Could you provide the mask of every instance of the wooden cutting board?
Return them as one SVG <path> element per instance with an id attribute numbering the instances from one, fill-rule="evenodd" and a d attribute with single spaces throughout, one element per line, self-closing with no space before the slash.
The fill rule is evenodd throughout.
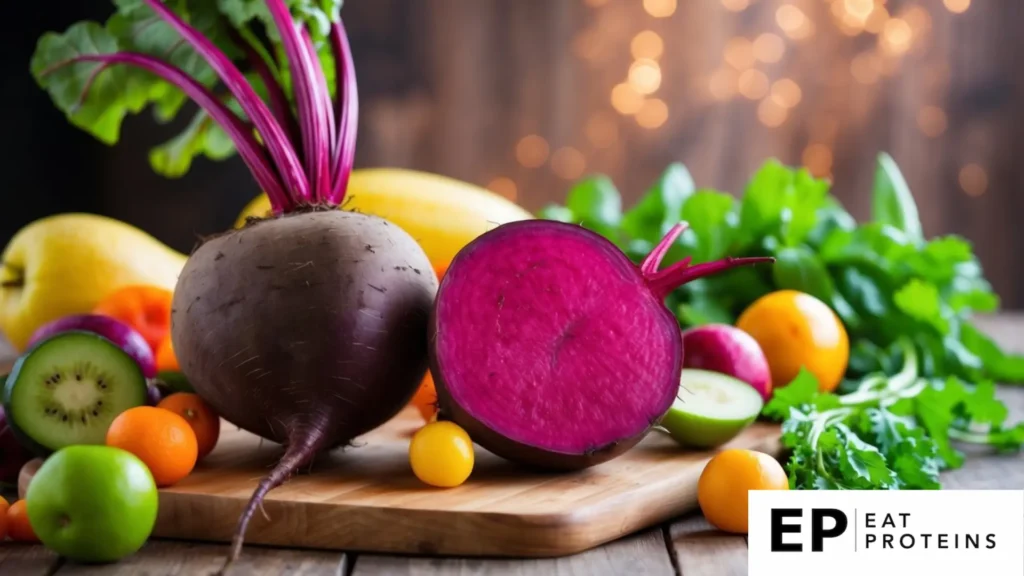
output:
<path id="1" fill-rule="evenodd" d="M 356 446 L 321 457 L 308 473 L 296 477 L 269 494 L 264 506 L 266 517 L 258 513 L 250 523 L 246 543 L 292 547 L 432 555 L 549 557 L 581 552 L 695 509 L 696 487 L 703 466 L 714 453 L 683 451 L 666 435 L 657 431 L 623 456 L 582 472 L 553 474 L 529 473 L 477 447 L 473 476 L 463 485 L 453 489 L 434 489 L 419 482 L 409 467 L 407 453 L 410 436 L 424 421 L 409 408 L 385 426 L 356 441 Z M 225 421 L 218 446 L 185 481 L 160 492 L 160 510 L 153 537 L 229 543 L 239 515 L 258 482 L 282 453 L 281 447 L 240 431 Z M 725 447 L 743 447 L 777 455 L 780 451 L 778 426 L 756 423 Z"/>

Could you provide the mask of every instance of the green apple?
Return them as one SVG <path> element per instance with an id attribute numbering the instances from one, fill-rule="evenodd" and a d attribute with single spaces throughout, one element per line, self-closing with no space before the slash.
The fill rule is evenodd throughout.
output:
<path id="1" fill-rule="evenodd" d="M 158 493 L 154 479 L 145 464 L 129 452 L 111 447 L 95 445 L 74 445 L 61 449 L 46 459 L 30 483 L 26 496 L 29 521 L 43 544 L 55 552 L 72 560 L 85 563 L 103 563 L 117 561 L 139 550 L 147 540 L 155 524 L 158 506 Z"/>
<path id="2" fill-rule="evenodd" d="M 760 393 L 746 382 L 721 373 L 697 369 L 683 369 L 681 377 L 679 393 L 669 412 L 660 420 L 660 425 L 682 446 L 697 448 L 714 448 L 732 440 L 755 420 L 763 407 L 764 402 Z"/>

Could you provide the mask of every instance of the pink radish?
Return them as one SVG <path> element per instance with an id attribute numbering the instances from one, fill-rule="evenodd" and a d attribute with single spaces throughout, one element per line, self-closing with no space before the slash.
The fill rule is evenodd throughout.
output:
<path id="1" fill-rule="evenodd" d="M 766 402 L 772 395 L 771 373 L 764 353 L 753 337 L 736 327 L 723 324 L 710 324 L 689 329 L 682 333 L 682 343 L 684 354 L 684 368 L 702 369 L 729 375 L 749 384 L 757 390 Z"/>

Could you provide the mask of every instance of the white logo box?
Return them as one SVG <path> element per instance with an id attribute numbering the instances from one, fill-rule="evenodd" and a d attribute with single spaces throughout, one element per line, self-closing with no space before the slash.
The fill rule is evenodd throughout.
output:
<path id="1" fill-rule="evenodd" d="M 753 491 L 749 492 L 748 571 L 749 576 L 819 576 L 864 575 L 938 576 L 947 575 L 1024 576 L 1024 490 L 850 491 Z M 772 551 L 773 508 L 779 516 L 790 510 L 791 516 L 777 519 L 789 532 L 776 531 L 777 545 L 802 546 L 802 551 Z M 820 552 L 812 551 L 815 509 L 819 518 Z M 847 528 L 840 535 L 832 515 L 847 518 Z"/>

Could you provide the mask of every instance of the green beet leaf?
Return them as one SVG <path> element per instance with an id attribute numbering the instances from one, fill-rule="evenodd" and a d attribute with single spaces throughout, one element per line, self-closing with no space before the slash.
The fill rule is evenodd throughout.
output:
<path id="1" fill-rule="evenodd" d="M 923 239 L 922 228 L 916 204 L 909 188 L 897 165 L 889 154 L 882 152 L 878 157 L 872 199 L 872 217 L 873 221 L 888 225 L 903 231 L 912 241 L 919 241 Z"/>
<path id="2" fill-rule="evenodd" d="M 57 66 L 83 54 L 107 54 L 119 51 L 118 40 L 105 28 L 96 22 L 80 22 L 73 25 L 63 34 L 51 32 L 41 36 L 31 62 L 31 71 L 38 84 L 46 90 L 57 107 L 66 114 L 70 122 L 108 145 L 118 142 L 122 122 L 126 115 L 139 113 L 153 98 L 165 93 L 165 89 L 158 87 L 154 77 L 129 68 L 116 66 L 104 68 L 100 62 L 82 62 L 64 66 Z"/>
<path id="3" fill-rule="evenodd" d="M 621 219 L 622 231 L 631 238 L 645 241 L 655 245 L 671 227 L 679 223 L 684 204 L 694 192 L 695 186 L 693 179 L 686 167 L 679 163 L 672 163 L 657 181 Z"/>

